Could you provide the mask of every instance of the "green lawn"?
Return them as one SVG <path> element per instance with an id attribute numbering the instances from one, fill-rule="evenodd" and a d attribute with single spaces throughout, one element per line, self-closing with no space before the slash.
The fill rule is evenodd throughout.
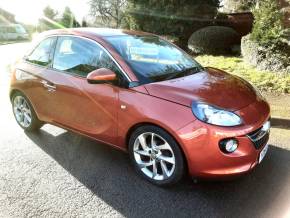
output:
<path id="1" fill-rule="evenodd" d="M 282 73 L 277 73 L 266 71 L 260 71 L 248 65 L 243 62 L 242 58 L 238 57 L 215 56 L 205 55 L 197 56 L 195 59 L 204 66 L 209 66 L 218 68 L 230 73 L 237 75 L 243 78 L 252 83 L 262 91 L 270 92 L 275 93 L 290 93 L 290 74 Z"/>

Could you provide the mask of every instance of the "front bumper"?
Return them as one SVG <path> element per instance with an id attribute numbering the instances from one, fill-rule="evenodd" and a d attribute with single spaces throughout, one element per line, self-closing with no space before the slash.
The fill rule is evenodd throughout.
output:
<path id="1" fill-rule="evenodd" d="M 243 118 L 244 124 L 238 127 L 222 127 L 206 124 L 198 120 L 197 120 L 178 130 L 178 136 L 187 160 L 189 172 L 192 177 L 214 179 L 232 177 L 245 173 L 253 169 L 258 163 L 260 153 L 267 143 L 269 137 L 265 134 L 257 143 L 250 136 L 254 137 L 256 133 L 260 130 L 263 125 L 270 117 L 270 109 L 268 104 L 264 101 L 258 101 L 236 112 Z M 234 138 L 238 141 L 239 145 L 236 151 L 227 154 L 221 151 L 219 147 L 219 142 L 227 138 Z"/>

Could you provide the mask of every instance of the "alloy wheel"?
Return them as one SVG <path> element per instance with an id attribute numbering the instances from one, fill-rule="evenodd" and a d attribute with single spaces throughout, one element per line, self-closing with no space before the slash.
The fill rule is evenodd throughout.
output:
<path id="1" fill-rule="evenodd" d="M 147 132 L 139 135 L 136 139 L 134 143 L 133 149 L 134 153 L 134 158 L 138 166 L 143 173 L 148 177 L 154 180 L 162 181 L 167 179 L 173 174 L 175 167 L 176 163 L 174 153 L 169 143 L 163 138 L 159 135 L 155 133 L 151 132 Z"/>
<path id="2" fill-rule="evenodd" d="M 30 107 L 28 103 L 24 97 L 18 95 L 18 96 L 15 97 L 13 101 L 13 110 L 17 121 L 22 127 L 26 128 L 30 126 L 32 121 L 32 115 Z"/>

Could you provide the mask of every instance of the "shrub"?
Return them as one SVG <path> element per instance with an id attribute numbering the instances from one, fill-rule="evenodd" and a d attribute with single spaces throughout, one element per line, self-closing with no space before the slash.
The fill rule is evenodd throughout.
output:
<path id="1" fill-rule="evenodd" d="M 250 35 L 243 38 L 241 48 L 243 57 L 246 62 L 257 67 L 259 69 L 265 70 L 290 72 L 290 46 L 285 37 L 286 30 L 283 27 L 282 21 L 283 15 L 279 8 L 277 1 L 269 0 L 260 0 L 259 3 L 259 7 L 254 10 L 253 12 L 255 20 L 252 32 Z"/>
<path id="2" fill-rule="evenodd" d="M 232 48 L 236 45 L 240 43 L 240 37 L 238 33 L 233 29 L 228 27 L 218 26 L 210 26 L 201 29 L 197 31 L 192 34 L 188 41 L 188 47 L 193 53 L 200 54 L 219 54 L 230 53 Z"/>
<path id="3" fill-rule="evenodd" d="M 251 38 L 249 35 L 242 38 L 241 49 L 242 55 L 245 62 L 251 65 L 256 67 L 261 70 L 268 70 L 276 72 L 286 72 L 290 73 L 290 46 L 285 43 L 281 41 L 268 46 L 260 45 L 256 42 L 251 40 Z"/>
<path id="4" fill-rule="evenodd" d="M 282 21 L 283 15 L 278 6 L 278 1 L 270 0 L 262 0 L 260 1 L 259 2 L 259 7 L 254 10 L 253 12 L 255 19 L 253 28 L 252 33 L 250 36 L 250 40 L 257 42 L 260 45 L 264 46 L 268 46 L 279 42 L 283 37 L 283 33 L 284 33 Z"/>

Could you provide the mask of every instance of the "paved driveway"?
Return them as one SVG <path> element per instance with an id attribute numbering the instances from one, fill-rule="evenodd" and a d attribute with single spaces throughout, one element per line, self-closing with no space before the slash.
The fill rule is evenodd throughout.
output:
<path id="1" fill-rule="evenodd" d="M 27 46 L 24 44 L 14 45 L 0 46 L 1 67 L 0 90 L 0 217 L 96 217 L 187 217 L 191 216 L 198 217 L 290 217 L 290 130 L 286 128 L 273 128 L 270 142 L 271 146 L 268 154 L 262 164 L 252 173 L 235 181 L 225 182 L 201 182 L 194 184 L 190 179 L 186 179 L 180 184 L 170 189 L 162 189 L 149 184 L 138 177 L 130 166 L 127 155 L 102 144 L 50 125 L 44 126 L 38 134 L 29 134 L 22 131 L 17 125 L 13 117 L 8 99 L 7 82 L 9 76 L 4 67 L 7 63 L 11 62 L 14 56 L 14 51 L 21 51 Z"/>

